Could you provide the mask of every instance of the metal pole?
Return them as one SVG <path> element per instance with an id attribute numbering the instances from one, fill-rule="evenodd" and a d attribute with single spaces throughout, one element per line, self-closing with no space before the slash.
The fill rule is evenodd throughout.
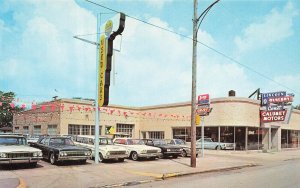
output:
<path id="1" fill-rule="evenodd" d="M 202 139 L 201 145 L 201 149 L 202 159 L 204 156 L 204 116 L 202 116 L 201 119 L 201 125 L 202 123 L 201 130 L 201 141 Z"/>
<path id="2" fill-rule="evenodd" d="M 236 149 L 236 130 L 234 126 L 234 152 Z"/>
<path id="3" fill-rule="evenodd" d="M 98 100 L 99 100 L 98 95 L 98 90 L 99 90 L 98 86 L 99 68 L 99 45 L 97 45 L 96 48 L 96 90 L 95 105 L 96 109 L 95 114 L 95 151 L 95 164 L 98 164 L 99 162 L 99 122 L 100 118 Z M 97 14 L 97 42 L 99 42 L 100 36 L 100 24 L 99 22 L 101 18 L 101 14 Z"/>
<path id="4" fill-rule="evenodd" d="M 196 67 L 197 57 L 197 20 L 198 16 L 197 15 L 197 11 L 198 1 L 196 0 L 194 0 L 194 9 L 193 28 L 193 48 L 192 67 L 192 86 L 191 105 L 191 167 L 196 167 L 196 127 L 195 122 L 196 104 L 196 73 L 197 65 Z"/>

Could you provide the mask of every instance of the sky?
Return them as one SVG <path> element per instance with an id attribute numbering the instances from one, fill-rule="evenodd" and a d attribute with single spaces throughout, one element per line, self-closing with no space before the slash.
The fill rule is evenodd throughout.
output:
<path id="1" fill-rule="evenodd" d="M 77 34 L 82 38 L 96 42 L 97 13 L 101 15 L 101 25 L 114 16 L 115 12 L 82 0 L 0 0 L 0 90 L 5 92 L 12 91 L 23 101 L 50 101 L 54 95 L 60 98 L 80 97 L 85 98 L 95 98 L 96 92 L 96 46 L 73 38 Z M 226 97 L 229 90 L 236 90 L 236 97 L 247 97 L 258 88 L 264 93 L 268 92 L 285 91 L 295 94 L 294 105 L 300 104 L 300 1 L 266 0 L 222 0 L 212 8 L 203 21 L 198 32 L 197 59 L 197 95 L 208 93 L 211 98 Z M 114 51 L 114 69 L 111 73 L 111 80 L 109 104 L 132 106 L 144 106 L 191 101 L 192 68 L 192 34 L 193 0 L 89 0 L 99 4 L 124 13 L 131 17 L 126 17 L 125 29 L 121 36 L 117 37 L 114 45 L 119 51 Z M 202 1 L 198 0 L 198 15 L 210 5 L 213 1 L 208 0 Z M 133 17 L 180 34 L 179 35 L 159 29 L 132 18 Z"/>

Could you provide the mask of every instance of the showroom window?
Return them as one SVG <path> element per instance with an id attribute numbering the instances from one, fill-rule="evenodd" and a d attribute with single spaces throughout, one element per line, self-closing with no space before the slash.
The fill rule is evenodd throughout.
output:
<path id="1" fill-rule="evenodd" d="M 33 135 L 40 135 L 41 133 L 41 125 L 35 125 L 33 131 Z"/>
<path id="2" fill-rule="evenodd" d="M 132 137 L 133 129 L 134 129 L 134 125 L 132 124 L 117 124 L 117 128 L 116 132 L 119 133 L 123 133 L 124 135 L 124 133 L 129 135 L 129 137 Z"/>
<path id="3" fill-rule="evenodd" d="M 81 128 L 81 135 L 90 135 L 90 126 L 88 125 L 82 125 Z"/>
<path id="4" fill-rule="evenodd" d="M 77 125 L 69 124 L 68 129 L 68 134 L 71 135 L 80 135 L 80 125 Z"/>
<path id="5" fill-rule="evenodd" d="M 152 139 L 164 139 L 164 131 L 151 131 L 153 132 L 148 132 L 149 138 Z"/>
<path id="6" fill-rule="evenodd" d="M 57 133 L 57 125 L 48 125 L 48 135 L 56 135 Z"/>

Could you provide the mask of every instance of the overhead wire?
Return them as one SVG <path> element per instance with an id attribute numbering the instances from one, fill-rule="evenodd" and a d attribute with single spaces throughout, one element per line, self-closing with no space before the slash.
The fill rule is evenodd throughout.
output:
<path id="1" fill-rule="evenodd" d="M 241 63 L 233 58 L 214 48 L 200 41 L 196 40 L 196 42 L 209 49 L 220 55 L 233 62 L 247 69 L 272 82 L 278 85 L 296 93 L 300 94 L 300 92 L 288 87 L 285 85 L 266 76 L 262 73 L 261 73 L 250 67 Z M 190 37 L 175 31 L 153 24 L 135 17 L 125 14 L 128 17 L 143 23 L 157 28 L 182 37 L 185 38 L 189 39 L 194 40 L 194 39 Z M 89 0 L 85 0 L 88 2 L 95 5 L 114 12 L 116 13 L 120 13 L 120 11 L 118 11 L 103 5 Z M 204 11 L 205 15 L 206 15 L 208 11 Z M 202 18 L 201 23 L 203 20 Z M 210 6 L 209 10 L 211 8 Z"/>

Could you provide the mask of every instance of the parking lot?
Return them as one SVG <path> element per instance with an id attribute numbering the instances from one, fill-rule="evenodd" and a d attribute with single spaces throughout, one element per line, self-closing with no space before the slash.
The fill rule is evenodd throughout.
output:
<path id="1" fill-rule="evenodd" d="M 109 161 L 96 165 L 92 160 L 88 160 L 86 164 L 79 164 L 75 162 L 70 162 L 58 165 L 52 165 L 48 162 L 43 160 L 39 162 L 36 168 L 22 165 L 17 165 L 2 167 L 0 167 L 0 180 L 10 179 L 15 180 L 17 179 L 25 182 L 27 186 L 32 188 L 37 187 L 41 188 L 46 187 L 99 187 L 115 185 L 120 185 L 128 182 L 151 181 L 173 176 L 182 173 L 191 173 L 205 171 L 216 170 L 224 168 L 228 168 L 251 165 L 255 162 L 254 160 L 223 157 L 211 155 L 208 155 L 203 158 L 197 158 L 197 168 L 190 168 L 190 158 L 165 159 L 147 160 L 141 160 L 137 161 L 127 160 L 120 162 Z"/>

